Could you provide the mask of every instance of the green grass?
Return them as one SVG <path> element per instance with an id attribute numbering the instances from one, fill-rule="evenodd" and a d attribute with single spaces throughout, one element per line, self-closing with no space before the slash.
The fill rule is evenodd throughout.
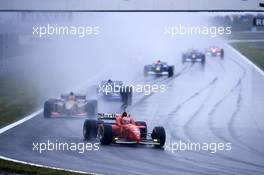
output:
<path id="1" fill-rule="evenodd" d="M 36 91 L 35 93 L 34 88 L 30 87 L 29 83 L 25 82 L 22 77 L 17 76 L 19 75 L 14 75 L 5 73 L 1 73 L 0 76 L 0 83 L 1 81 L 0 88 L 0 127 L 2 127 L 15 121 L 31 113 L 35 110 L 36 110 L 38 105 Z"/>
<path id="2" fill-rule="evenodd" d="M 244 55 L 260 68 L 264 71 L 264 42 L 239 42 L 237 43 L 232 43 L 231 45 Z"/>
<path id="3" fill-rule="evenodd" d="M 225 36 L 226 39 L 233 40 L 261 40 L 259 39 L 263 40 L 264 39 L 264 35 L 263 33 L 253 32 L 234 32 L 230 35 Z"/>
<path id="4" fill-rule="evenodd" d="M 21 164 L 20 163 L 16 163 L 0 159 L 0 174 L 2 174 L 2 172 L 13 174 L 12 173 L 18 174 L 33 175 L 82 175 L 84 174 L 69 172 L 65 171 L 57 170 L 46 168 L 42 168 L 34 166 Z"/>

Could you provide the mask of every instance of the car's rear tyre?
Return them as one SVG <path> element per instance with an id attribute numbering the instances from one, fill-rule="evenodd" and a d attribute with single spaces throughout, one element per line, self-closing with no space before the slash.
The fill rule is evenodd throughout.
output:
<path id="1" fill-rule="evenodd" d="M 112 143 L 112 127 L 111 125 L 103 124 L 102 126 L 101 124 L 98 130 L 100 130 L 97 132 L 99 132 L 98 134 L 100 141 L 101 144 L 104 145 L 108 145 Z"/>
<path id="2" fill-rule="evenodd" d="M 149 69 L 150 66 L 149 65 L 145 65 L 144 68 L 144 76 L 147 76 L 149 71 L 150 71 L 150 67 Z"/>
<path id="3" fill-rule="evenodd" d="M 154 146 L 160 148 L 163 147 L 166 141 L 166 136 L 165 129 L 162 127 L 154 127 L 154 128 L 151 135 L 152 139 L 157 139 L 157 140 L 159 144 L 160 145 L 156 145 Z"/>
<path id="4" fill-rule="evenodd" d="M 224 49 L 221 49 L 221 57 L 223 60 L 224 56 Z"/>
<path id="5" fill-rule="evenodd" d="M 51 113 L 53 109 L 54 101 L 55 100 L 49 100 L 44 103 L 44 107 L 43 114 L 45 118 L 51 118 Z"/>
<path id="6" fill-rule="evenodd" d="M 87 117 L 91 118 L 95 118 L 97 114 L 98 110 L 97 111 L 98 107 L 98 103 L 97 100 L 88 100 L 86 105 L 85 106 L 85 110 L 87 114 Z"/>
<path id="7" fill-rule="evenodd" d="M 121 101 L 126 105 L 131 105 L 132 103 L 132 94 L 133 88 L 129 86 L 126 86 L 122 87 L 122 88 L 120 92 L 121 97 Z"/>
<path id="8" fill-rule="evenodd" d="M 146 139 L 147 135 L 147 126 L 146 122 L 140 121 L 138 121 L 134 123 L 138 126 L 145 126 L 145 128 L 140 128 L 140 132 L 141 138 Z"/>
<path id="9" fill-rule="evenodd" d="M 92 119 L 89 119 L 85 120 L 83 127 L 83 135 L 85 140 L 89 140 L 95 138 L 97 134 L 97 121 Z"/>
<path id="10" fill-rule="evenodd" d="M 168 77 L 172 77 L 174 74 L 174 66 L 169 66 L 168 69 Z"/>
<path id="11" fill-rule="evenodd" d="M 201 60 L 202 64 L 205 64 L 206 60 L 205 55 L 202 55 L 202 59 L 201 57 L 202 61 Z"/>
<path id="12" fill-rule="evenodd" d="M 182 58 L 182 63 L 183 65 L 186 61 L 186 57 L 183 53 Z"/>
<path id="13" fill-rule="evenodd" d="M 144 76 L 147 76 L 148 68 L 147 66 L 144 66 Z"/>

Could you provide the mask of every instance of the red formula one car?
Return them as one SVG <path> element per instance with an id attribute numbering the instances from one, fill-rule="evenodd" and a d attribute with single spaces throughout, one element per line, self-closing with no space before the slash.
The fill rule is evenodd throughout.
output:
<path id="1" fill-rule="evenodd" d="M 210 56 L 220 56 L 222 59 L 224 56 L 224 50 L 225 49 L 214 46 L 212 46 L 206 49 L 206 54 Z"/>
<path id="2" fill-rule="evenodd" d="M 134 121 L 132 117 L 128 114 L 125 111 L 122 115 L 118 114 L 98 114 L 98 120 L 87 119 L 84 123 L 83 128 L 83 135 L 86 141 L 93 138 L 98 138 L 103 145 L 108 145 L 112 143 L 127 144 L 137 144 L 152 145 L 160 148 L 164 146 L 166 139 L 166 135 L 164 127 L 154 127 L 152 133 L 147 133 L 147 126 L 145 122 Z"/>
<path id="3" fill-rule="evenodd" d="M 70 117 L 82 117 L 80 118 L 87 117 L 95 117 L 97 114 L 97 101 L 95 100 L 87 100 L 85 95 L 75 95 L 75 94 L 71 92 L 70 94 L 62 94 L 60 98 L 61 99 L 51 99 L 47 100 L 44 104 L 44 109 L 43 114 L 45 118 L 51 118 Z"/>

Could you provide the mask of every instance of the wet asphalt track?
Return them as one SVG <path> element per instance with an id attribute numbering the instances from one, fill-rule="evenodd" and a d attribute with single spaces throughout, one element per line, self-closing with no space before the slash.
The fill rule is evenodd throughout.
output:
<path id="1" fill-rule="evenodd" d="M 179 59 L 175 61 L 175 76 L 170 79 L 163 77 L 154 77 L 144 78 L 141 69 L 136 69 L 131 76 L 136 82 L 163 83 L 167 85 L 167 91 L 163 93 L 152 94 L 148 96 L 134 95 L 133 105 L 127 109 L 137 120 L 146 121 L 150 130 L 157 125 L 165 126 L 167 136 L 167 142 L 187 141 L 198 142 L 232 142 L 232 151 L 220 151 L 214 154 L 204 151 L 177 151 L 173 153 L 168 150 L 161 150 L 143 146 L 126 146 L 122 145 L 100 146 L 99 151 L 87 151 L 82 154 L 72 151 L 47 151 L 41 154 L 32 150 L 32 142 L 44 142 L 48 140 L 64 142 L 83 142 L 82 131 L 83 120 L 67 119 L 44 119 L 42 114 L 0 135 L 0 155 L 23 161 L 69 169 L 106 174 L 242 174 L 264 174 L 264 153 L 263 149 L 264 141 L 264 124 L 263 113 L 264 95 L 263 91 L 264 83 L 264 77 L 257 72 L 236 53 L 225 45 L 226 55 L 224 59 L 207 57 L 207 61 L 204 67 L 199 64 L 188 63 L 182 66 Z M 99 112 L 121 112 L 120 103 L 99 100 Z"/>

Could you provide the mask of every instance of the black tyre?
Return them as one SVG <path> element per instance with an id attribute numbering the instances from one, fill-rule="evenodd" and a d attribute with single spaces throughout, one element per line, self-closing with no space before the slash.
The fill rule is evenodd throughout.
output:
<path id="1" fill-rule="evenodd" d="M 155 145 L 155 147 L 159 147 L 159 148 L 163 147 L 166 141 L 166 136 L 165 129 L 162 127 L 154 127 L 154 128 L 151 135 L 152 139 L 157 139 L 157 140 L 159 144 L 160 145 Z"/>
<path id="2" fill-rule="evenodd" d="M 128 86 L 124 86 L 124 88 L 123 86 L 120 92 L 121 97 L 121 101 L 125 104 L 123 105 L 131 105 L 132 103 L 132 91 L 133 91 L 132 87 Z"/>
<path id="3" fill-rule="evenodd" d="M 224 49 L 221 49 L 221 57 L 223 60 L 224 56 Z"/>
<path id="4" fill-rule="evenodd" d="M 168 77 L 172 77 L 174 74 L 174 66 L 169 66 L 168 69 Z"/>
<path id="5" fill-rule="evenodd" d="M 98 134 L 100 141 L 101 144 L 104 145 L 108 145 L 112 143 L 112 127 L 111 125 L 103 124 L 102 126 L 101 124 L 98 130 L 99 133 Z"/>
<path id="6" fill-rule="evenodd" d="M 140 128 L 140 130 L 141 138 L 142 138 L 146 139 L 147 135 L 147 126 L 146 122 L 140 121 L 138 121 L 134 123 L 138 126 L 145 126 L 145 128 Z"/>
<path id="7" fill-rule="evenodd" d="M 183 53 L 182 58 L 182 63 L 184 64 L 186 61 L 186 57 Z"/>
<path id="8" fill-rule="evenodd" d="M 51 113 L 53 109 L 54 101 L 53 100 L 49 100 L 44 103 L 44 107 L 43 114 L 45 118 L 50 118 L 51 117 Z"/>
<path id="9" fill-rule="evenodd" d="M 97 114 L 98 104 L 97 100 L 89 100 L 85 106 L 85 110 L 87 114 L 87 117 L 91 118 L 95 118 Z"/>
<path id="10" fill-rule="evenodd" d="M 150 66 L 146 65 L 144 67 L 144 76 L 147 76 L 148 75 L 149 67 Z"/>
<path id="11" fill-rule="evenodd" d="M 206 60 L 205 55 L 202 55 L 201 59 L 203 60 L 201 60 L 202 64 L 205 64 L 205 60 L 206 62 L 205 58 Z"/>
<path id="12" fill-rule="evenodd" d="M 83 127 L 83 135 L 85 140 L 89 140 L 95 138 L 97 134 L 97 121 L 92 119 L 89 119 L 85 120 Z"/>

